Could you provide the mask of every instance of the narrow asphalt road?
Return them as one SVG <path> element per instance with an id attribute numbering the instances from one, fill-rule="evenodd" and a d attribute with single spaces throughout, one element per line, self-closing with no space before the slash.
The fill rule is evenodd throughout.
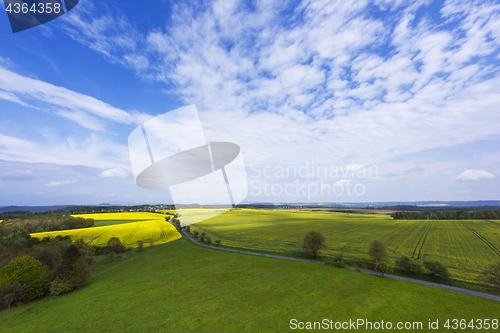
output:
<path id="1" fill-rule="evenodd" d="M 500 297 L 488 294 L 450 286 L 419 280 L 398 276 L 389 274 L 385 274 L 384 277 L 387 277 L 405 281 L 417 283 L 434 287 L 451 290 L 481 297 L 495 300 L 500 301 Z M 204 244 L 200 242 L 195 239 L 188 233 L 182 228 L 182 232 L 191 240 L 199 245 L 219 250 L 255 255 L 274 258 L 284 259 L 297 261 L 308 262 L 326 265 L 326 263 L 319 261 L 282 256 L 252 252 L 237 250 L 223 248 Z M 374 275 L 381 276 L 382 274 L 378 272 L 367 270 L 359 270 L 365 273 Z M 354 268 L 349 268 L 352 270 L 357 270 Z"/>

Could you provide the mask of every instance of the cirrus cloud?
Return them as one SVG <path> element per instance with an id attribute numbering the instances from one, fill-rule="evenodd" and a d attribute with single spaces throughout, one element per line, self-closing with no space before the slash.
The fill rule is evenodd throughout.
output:
<path id="1" fill-rule="evenodd" d="M 114 168 L 106 170 L 99 174 L 99 177 L 111 178 L 114 177 L 121 178 L 126 177 L 131 174 L 130 173 L 130 172 L 121 168 L 117 167 L 118 168 Z"/>
<path id="2" fill-rule="evenodd" d="M 492 174 L 486 171 L 482 170 L 466 170 L 457 177 L 457 179 L 462 180 L 476 180 L 486 178 L 492 178 L 496 177 Z"/>
<path id="3" fill-rule="evenodd" d="M 77 182 L 74 180 L 67 180 L 65 181 L 53 181 L 47 184 L 47 186 L 59 186 L 72 184 Z"/>

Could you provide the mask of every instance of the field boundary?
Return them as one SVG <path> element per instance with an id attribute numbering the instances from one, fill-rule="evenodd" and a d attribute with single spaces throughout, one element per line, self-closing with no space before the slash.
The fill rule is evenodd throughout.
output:
<path id="1" fill-rule="evenodd" d="M 497 296 L 465 289 L 436 283 L 413 279 L 399 276 L 395 275 L 387 274 L 382 275 L 381 273 L 369 270 L 359 269 L 359 271 L 365 273 L 373 275 L 382 276 L 399 280 L 416 283 L 439 288 L 444 289 L 451 290 L 467 294 L 476 296 L 495 300 L 500 302 L 500 296 Z M 315 263 L 317 264 L 328 265 L 324 262 L 314 260 L 304 259 L 268 254 L 223 248 L 201 243 L 195 239 L 188 233 L 183 229 L 180 231 L 189 239 L 195 243 L 202 246 L 215 249 L 238 253 L 255 255 L 274 258 L 306 262 Z M 357 271 L 356 269 L 351 267 L 349 269 Z"/>

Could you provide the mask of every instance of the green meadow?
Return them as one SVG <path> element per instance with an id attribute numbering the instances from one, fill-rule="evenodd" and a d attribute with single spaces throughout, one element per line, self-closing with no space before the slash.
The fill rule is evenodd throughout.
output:
<path id="1" fill-rule="evenodd" d="M 477 277 L 489 264 L 500 260 L 500 223 L 492 220 L 396 220 L 387 215 L 337 213 L 333 212 L 235 209 L 191 226 L 194 231 L 205 232 L 214 240 L 221 239 L 221 244 L 226 247 L 298 257 L 307 257 L 302 248 L 303 236 L 310 230 L 320 231 L 325 237 L 329 248 L 320 252 L 319 260 L 327 260 L 342 255 L 350 261 L 361 265 L 369 263 L 368 248 L 371 241 L 377 239 L 383 243 L 393 261 L 404 255 L 421 261 L 428 260 L 436 260 L 446 265 L 455 280 L 474 283 Z"/>
<path id="2" fill-rule="evenodd" d="M 90 279 L 87 285 L 82 288 L 58 297 L 49 297 L 0 313 L 1 332 L 246 332 L 291 332 L 290 320 L 295 319 L 300 322 L 330 320 L 337 322 L 362 319 L 374 322 L 422 322 L 424 331 L 428 331 L 428 322 L 439 320 L 440 330 L 447 319 L 499 319 L 498 301 L 486 299 L 460 293 L 323 265 L 235 253 L 206 248 L 195 244 L 184 237 L 170 243 L 154 246 L 110 266 Z M 366 331 L 362 326 L 359 331 Z"/>

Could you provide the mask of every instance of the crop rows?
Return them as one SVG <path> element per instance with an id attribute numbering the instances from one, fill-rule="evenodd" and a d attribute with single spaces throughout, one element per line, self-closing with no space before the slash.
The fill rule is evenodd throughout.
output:
<path id="1" fill-rule="evenodd" d="M 493 262 L 498 261 L 500 250 L 500 224 L 487 220 L 395 220 L 386 215 L 369 215 L 326 212 L 262 210 L 239 209 L 230 211 L 192 226 L 194 230 L 205 232 L 213 239 L 221 239 L 224 246 L 253 250 L 257 250 L 295 256 L 305 256 L 301 247 L 304 234 L 311 230 L 320 231 L 325 237 L 329 248 L 320 252 L 322 260 L 342 255 L 349 260 L 362 263 L 369 261 L 367 250 L 371 241 L 377 239 L 385 245 L 393 262 L 403 255 L 422 261 L 427 260 L 436 260 L 446 264 L 455 279 L 467 281 L 475 280 L 478 274 Z"/>

